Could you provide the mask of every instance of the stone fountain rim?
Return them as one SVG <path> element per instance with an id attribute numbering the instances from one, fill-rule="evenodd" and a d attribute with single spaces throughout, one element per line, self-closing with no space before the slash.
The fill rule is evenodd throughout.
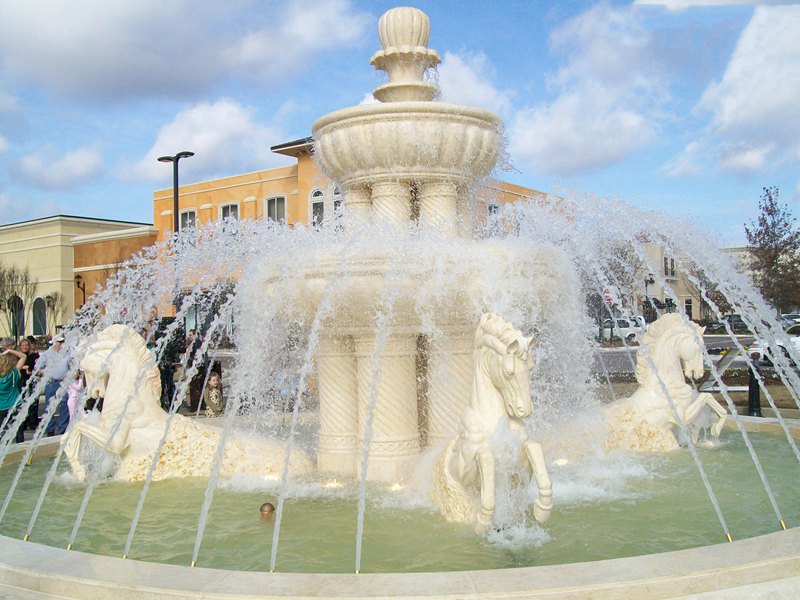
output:
<path id="1" fill-rule="evenodd" d="M 117 600 L 164 600 L 170 598 L 296 598 L 323 597 L 347 599 L 382 598 L 536 598 L 565 599 L 693 597 L 701 593 L 704 600 L 755 597 L 769 591 L 800 598 L 800 527 L 722 544 L 655 554 L 580 563 L 488 570 L 417 573 L 335 574 L 277 573 L 234 571 L 143 562 L 51 547 L 0 536 L 0 591 L 24 590 L 27 598 L 84 598 L 113 597 Z M 774 418 L 739 417 L 748 431 L 782 431 Z M 60 438 L 51 438 L 37 449 L 42 454 L 55 453 Z M 20 458 L 27 442 L 8 454 L 8 459 Z M 797 435 L 800 425 L 790 422 L 792 433 Z M 725 427 L 736 427 L 730 416 Z"/>
<path id="2" fill-rule="evenodd" d="M 502 120 L 492 112 L 481 108 L 436 101 L 405 101 L 403 102 L 391 102 L 372 104 L 366 104 L 343 108 L 319 117 L 312 125 L 312 135 L 317 136 L 320 130 L 338 125 L 344 127 L 351 125 L 352 121 L 361 118 L 392 115 L 400 117 L 405 114 L 420 118 L 427 123 L 434 122 L 440 119 L 442 115 L 450 117 L 462 117 L 462 121 L 470 119 L 484 124 L 490 123 L 498 128 L 502 127 Z"/>
<path id="3" fill-rule="evenodd" d="M 52 597 L 86 598 L 113 597 L 117 600 L 183 598 L 301 598 L 318 597 L 341 598 L 529 598 L 536 597 L 582 599 L 609 597 L 666 598 L 726 590 L 725 598 L 732 591 L 745 586 L 800 593 L 800 529 L 796 528 L 734 542 L 658 554 L 590 562 L 481 571 L 381 574 L 321 574 L 232 571 L 144 562 L 65 550 L 0 536 L 0 590 L 26 590 L 26 598 Z"/>

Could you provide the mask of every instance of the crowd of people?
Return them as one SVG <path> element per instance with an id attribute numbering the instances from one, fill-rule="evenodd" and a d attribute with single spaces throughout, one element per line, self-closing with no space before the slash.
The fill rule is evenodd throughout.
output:
<path id="1" fill-rule="evenodd" d="M 35 397 L 29 402 L 26 414 L 21 419 L 18 413 L 23 397 L 23 391 L 34 387 L 41 377 L 45 379 L 44 395 L 46 403 L 52 402 L 69 370 L 71 360 L 68 352 L 63 349 L 64 337 L 57 334 L 48 349 L 40 354 L 36 349 L 36 341 L 32 337 L 24 338 L 17 344 L 15 338 L 2 338 L 2 353 L 0 357 L 0 425 L 4 434 L 10 428 L 15 427 L 14 437 L 17 442 L 23 442 L 25 429 L 35 430 L 39 424 L 39 398 Z M 47 426 L 46 432 L 49 436 L 66 431 L 70 418 L 68 395 L 63 394 L 63 408 L 60 404 L 55 416 Z M 82 390 L 77 389 L 77 385 L 73 385 L 73 396 L 82 396 Z"/>
<path id="2" fill-rule="evenodd" d="M 74 363 L 74 354 L 64 347 L 65 337 L 59 333 L 51 340 L 47 349 L 39 353 L 36 340 L 32 335 L 17 341 L 9 336 L 0 340 L 0 434 L 4 434 L 12 427 L 16 428 L 14 438 L 17 443 L 24 441 L 25 430 L 35 431 L 40 426 L 40 411 L 52 416 L 44 428 L 47 436 L 63 434 L 79 410 L 102 409 L 102 399 L 97 403 L 87 398 L 85 377 Z M 171 356 L 165 353 L 159 362 L 162 387 L 162 406 L 168 411 L 176 394 L 175 376 L 179 366 L 188 372 L 193 370 L 194 374 L 189 382 L 186 398 L 180 405 L 186 413 L 211 417 L 223 414 L 225 405 L 220 364 L 209 360 L 198 352 L 201 341 L 194 330 L 190 330 L 181 356 Z M 24 419 L 18 415 L 25 398 L 27 407 Z M 33 391 L 38 389 L 44 397 L 44 412 L 40 406 L 40 394 Z M 45 412 L 54 403 L 58 403 L 54 411 Z"/>

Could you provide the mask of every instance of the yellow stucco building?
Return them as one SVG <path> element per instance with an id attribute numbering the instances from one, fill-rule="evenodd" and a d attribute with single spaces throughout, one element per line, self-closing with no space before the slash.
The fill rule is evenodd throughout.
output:
<path id="1" fill-rule="evenodd" d="M 91 273 L 76 265 L 75 249 L 83 244 L 94 245 L 81 240 L 98 240 L 105 236 L 111 236 L 150 225 L 125 221 L 107 220 L 76 216 L 60 215 L 0 226 L 0 270 L 7 271 L 12 268 L 29 271 L 29 282 L 36 281 L 35 287 L 19 282 L 1 281 L 2 305 L 0 311 L 0 335 L 53 335 L 57 326 L 63 324 L 83 301 L 83 294 L 76 285 L 75 276 L 85 273 L 88 280 Z M 96 263 L 92 255 L 102 247 L 98 245 L 88 253 L 86 265 Z M 88 295 L 100 279 L 90 279 L 85 288 Z M 127 249 L 118 254 L 119 263 L 130 255 Z M 142 240 L 137 240 L 138 248 L 142 247 Z"/>

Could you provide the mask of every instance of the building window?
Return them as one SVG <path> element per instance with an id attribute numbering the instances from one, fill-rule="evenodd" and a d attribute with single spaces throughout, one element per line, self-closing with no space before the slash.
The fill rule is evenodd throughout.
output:
<path id="1" fill-rule="evenodd" d="M 322 224 L 324 220 L 326 211 L 326 200 L 324 191 L 320 188 L 312 190 L 309 197 L 310 209 L 310 221 L 312 226 L 318 226 Z"/>
<path id="2" fill-rule="evenodd" d="M 671 258 L 670 261 L 670 271 L 669 275 L 672 277 L 675 277 L 675 263 L 674 259 Z"/>
<path id="3" fill-rule="evenodd" d="M 499 210 L 499 205 L 495 203 L 491 203 L 487 205 L 488 215 L 490 216 L 498 215 L 497 214 Z"/>
<path id="4" fill-rule="evenodd" d="M 239 219 L 238 204 L 228 204 L 220 207 L 220 218 L 224 220 L 225 219 Z"/>
<path id="5" fill-rule="evenodd" d="M 271 197 L 265 200 L 265 212 L 268 219 L 277 222 L 285 222 L 286 218 L 286 199 L 282 196 Z"/>
<path id="6" fill-rule="evenodd" d="M 321 225 L 324 219 L 324 201 L 316 201 L 312 203 L 312 215 L 311 224 L 316 226 Z"/>
<path id="7" fill-rule="evenodd" d="M 187 228 L 192 228 L 196 227 L 196 210 L 187 210 L 180 213 L 180 230 Z"/>
<path id="8" fill-rule="evenodd" d="M 33 335 L 37 336 L 46 335 L 46 304 L 44 298 L 35 298 L 33 305 Z"/>
<path id="9" fill-rule="evenodd" d="M 665 276 L 669 276 L 669 259 L 666 257 L 663 258 L 664 264 L 664 274 Z"/>
<path id="10" fill-rule="evenodd" d="M 684 300 L 684 309 L 687 316 L 691 319 L 693 316 L 693 300 L 690 298 L 688 298 Z"/>

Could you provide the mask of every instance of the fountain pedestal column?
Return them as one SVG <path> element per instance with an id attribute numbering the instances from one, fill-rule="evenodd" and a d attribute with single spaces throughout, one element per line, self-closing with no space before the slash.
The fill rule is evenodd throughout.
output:
<path id="1" fill-rule="evenodd" d="M 417 193 L 419 204 L 419 220 L 422 225 L 435 226 L 442 234 L 456 234 L 457 212 L 457 188 L 452 182 L 430 182 L 419 185 Z"/>
<path id="2" fill-rule="evenodd" d="M 316 357 L 320 399 L 320 427 L 318 457 L 318 470 L 352 475 L 356 473 L 358 461 L 357 442 L 359 431 L 357 400 L 357 375 L 353 339 L 346 336 L 322 336 L 319 341 Z"/>
<path id="3" fill-rule="evenodd" d="M 428 383 L 427 400 L 428 446 L 434 446 L 445 441 L 450 441 L 457 435 L 461 415 L 469 403 L 474 369 L 473 360 L 474 334 L 470 332 L 456 332 L 445 335 L 442 339 L 429 341 L 427 352 L 427 377 Z"/>
<path id="4" fill-rule="evenodd" d="M 372 188 L 372 206 L 377 222 L 388 222 L 398 224 L 408 224 L 411 219 L 411 189 L 409 185 L 401 181 L 384 180 L 376 182 Z"/>
<path id="5" fill-rule="evenodd" d="M 364 447 L 366 431 L 371 431 L 367 479 L 382 481 L 399 481 L 405 478 L 416 461 L 420 448 L 418 421 L 416 373 L 416 335 L 392 333 L 379 350 L 380 357 L 375 365 L 374 359 L 376 344 L 375 335 L 355 337 L 355 352 L 357 364 L 360 462 Z M 375 400 L 371 423 L 367 423 L 374 394 Z"/>
<path id="6" fill-rule="evenodd" d="M 360 187 L 350 187 L 345 190 L 344 196 L 348 227 L 352 227 L 369 221 L 371 213 L 372 205 L 371 193 L 368 188 Z"/>

